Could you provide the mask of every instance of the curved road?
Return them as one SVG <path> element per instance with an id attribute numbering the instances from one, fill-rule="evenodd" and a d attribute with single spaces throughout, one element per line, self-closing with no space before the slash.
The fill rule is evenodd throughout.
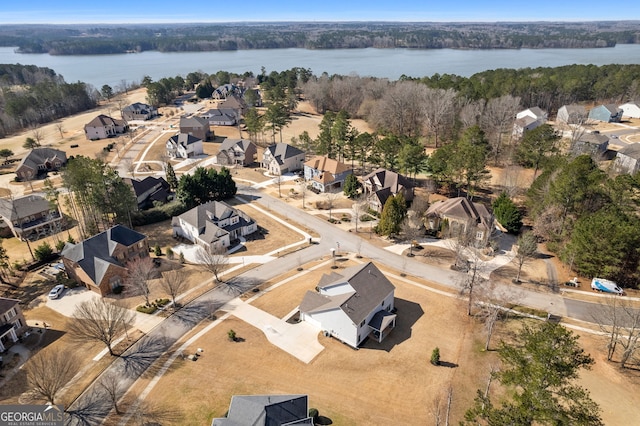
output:
<path id="1" fill-rule="evenodd" d="M 353 234 L 339 229 L 328 222 L 315 217 L 280 200 L 246 186 L 239 186 L 238 195 L 279 213 L 286 218 L 312 229 L 322 236 L 318 242 L 292 255 L 285 255 L 265 264 L 260 265 L 230 280 L 236 291 L 245 291 L 261 283 L 298 267 L 300 262 L 306 263 L 329 254 L 332 248 L 340 247 L 340 251 L 359 252 L 364 256 L 387 266 L 395 268 L 402 267 L 408 274 L 425 278 L 452 289 L 464 274 L 423 263 L 393 253 L 373 245 Z M 180 338 L 225 303 L 238 295 L 229 286 L 221 285 L 202 295 L 162 322 L 112 363 L 103 374 L 116 374 L 120 379 L 122 388 L 127 389 L 163 354 Z M 101 423 L 107 416 L 111 409 L 108 396 L 99 385 L 100 377 L 66 410 L 71 415 L 66 423 L 74 425 L 91 425 Z M 574 300 L 566 300 L 559 295 L 529 291 L 517 288 L 523 304 L 561 316 L 569 316 L 587 321 L 592 321 L 593 304 Z"/>

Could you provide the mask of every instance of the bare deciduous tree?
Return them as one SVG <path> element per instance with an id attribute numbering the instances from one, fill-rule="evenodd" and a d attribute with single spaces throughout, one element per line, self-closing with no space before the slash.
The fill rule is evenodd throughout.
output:
<path id="1" fill-rule="evenodd" d="M 145 306 L 150 306 L 150 300 L 149 300 L 151 291 L 149 285 L 149 281 L 157 276 L 157 272 L 153 260 L 149 257 L 144 257 L 142 258 L 137 258 L 127 263 L 128 274 L 126 280 L 126 286 L 134 292 L 142 297 L 145 301 Z"/>
<path id="2" fill-rule="evenodd" d="M 118 415 L 122 414 L 119 407 L 118 402 L 125 393 L 126 389 L 123 385 L 121 378 L 113 372 L 109 372 L 101 377 L 97 384 L 100 388 L 104 390 L 113 406 L 115 411 Z"/>
<path id="3" fill-rule="evenodd" d="M 502 139 L 505 133 L 511 134 L 516 114 L 520 107 L 520 98 L 509 95 L 505 95 L 488 100 L 482 119 L 482 126 L 488 134 L 492 136 L 492 145 L 494 156 L 494 163 L 498 164 L 502 148 Z"/>
<path id="4" fill-rule="evenodd" d="M 63 123 L 61 122 L 57 122 L 55 125 L 56 131 L 57 129 L 59 133 L 61 138 L 65 137 L 64 136 L 64 132 Z"/>
<path id="5" fill-rule="evenodd" d="M 638 342 L 640 338 L 640 310 L 634 307 L 630 301 L 619 296 L 612 296 L 607 299 L 606 303 L 602 304 L 594 316 L 594 318 L 601 330 L 605 332 L 608 340 L 607 349 L 607 359 L 612 360 L 618 347 L 622 347 L 623 351 L 620 357 L 620 364 L 623 369 L 633 357 L 638 348 Z"/>
<path id="6" fill-rule="evenodd" d="M 63 351 L 52 348 L 40 350 L 37 354 L 30 358 L 25 367 L 29 384 L 35 394 L 44 398 L 51 404 L 55 404 L 57 395 L 76 374 L 79 370 L 80 363 L 75 353 L 68 350 Z"/>
<path id="7" fill-rule="evenodd" d="M 335 205 L 335 203 L 340 197 L 340 193 L 334 192 L 324 192 L 324 197 L 326 201 L 326 205 L 329 211 L 329 220 L 333 219 L 332 218 L 332 210 Z"/>
<path id="8" fill-rule="evenodd" d="M 305 203 L 307 188 L 307 184 L 305 180 L 303 178 L 298 184 L 298 188 L 300 192 L 302 199 L 302 208 L 305 209 Z"/>
<path id="9" fill-rule="evenodd" d="M 402 234 L 409 243 L 410 247 L 408 256 L 413 258 L 413 253 L 414 243 L 419 237 L 424 235 L 424 223 L 422 218 L 416 211 L 410 210 L 402 224 L 401 229 Z"/>
<path id="10" fill-rule="evenodd" d="M 512 290 L 506 291 L 497 286 L 492 282 L 488 282 L 480 288 L 476 295 L 476 305 L 478 310 L 475 316 L 483 322 L 486 334 L 485 346 L 485 350 L 489 350 L 491 340 L 497 321 L 504 317 L 509 306 L 522 297 L 520 293 Z"/>
<path id="11" fill-rule="evenodd" d="M 185 275 L 182 270 L 171 270 L 164 273 L 162 278 L 160 282 L 163 289 L 171 296 L 174 308 L 177 308 L 176 298 L 185 288 L 187 283 Z"/>
<path id="12" fill-rule="evenodd" d="M 480 120 L 484 112 L 486 102 L 484 99 L 476 100 L 465 99 L 461 101 L 459 110 L 460 110 L 458 117 L 462 124 L 464 129 L 475 126 L 480 124 Z"/>
<path id="13" fill-rule="evenodd" d="M 99 341 L 106 345 L 111 356 L 117 355 L 113 352 L 112 345 L 118 335 L 124 332 L 134 324 L 135 314 L 124 307 L 111 303 L 109 303 L 100 298 L 92 298 L 77 305 L 73 315 L 75 320 L 70 322 L 69 331 L 74 338 L 78 340 L 88 340 Z"/>
<path id="14" fill-rule="evenodd" d="M 224 269 L 228 263 L 227 250 L 223 247 L 218 247 L 206 250 L 201 247 L 198 248 L 196 256 L 197 263 L 205 270 L 213 274 L 218 283 L 222 282 L 219 275 Z"/>
<path id="15" fill-rule="evenodd" d="M 423 93 L 428 89 L 425 85 L 414 82 L 406 81 L 399 81 L 394 84 L 389 86 L 380 100 L 373 105 L 368 121 L 377 129 L 386 131 L 395 135 L 417 136 L 421 135 L 424 123 L 424 115 L 422 105 L 424 97 Z"/>
<path id="16" fill-rule="evenodd" d="M 515 260 L 518 267 L 518 270 L 515 282 L 520 282 L 521 271 L 524 265 L 530 260 L 534 257 L 537 251 L 537 242 L 535 237 L 532 232 L 528 232 L 521 235 L 518 239 L 517 244 L 518 244 L 516 252 Z"/>
<path id="17" fill-rule="evenodd" d="M 31 134 L 33 138 L 36 142 L 37 146 L 41 146 L 45 135 L 43 129 L 40 128 L 36 126 L 32 126 L 31 130 Z"/>
<path id="18" fill-rule="evenodd" d="M 454 123 L 455 102 L 457 93 L 452 89 L 435 89 L 427 88 L 422 93 L 424 97 L 423 100 L 423 112 L 426 119 L 428 129 L 434 137 L 435 146 L 439 148 L 439 136 L 452 128 Z"/>
<path id="19" fill-rule="evenodd" d="M 367 209 L 365 201 L 360 199 L 356 199 L 352 205 L 352 219 L 354 223 L 355 227 L 355 232 L 358 233 L 358 226 L 360 219 L 362 215 Z"/>

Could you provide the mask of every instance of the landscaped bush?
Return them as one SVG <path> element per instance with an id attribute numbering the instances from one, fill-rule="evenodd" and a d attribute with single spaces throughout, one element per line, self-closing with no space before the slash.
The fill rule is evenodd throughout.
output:
<path id="1" fill-rule="evenodd" d="M 166 250 L 166 255 L 169 260 L 173 260 L 174 258 L 174 253 L 171 247 L 168 247 Z"/>
<path id="2" fill-rule="evenodd" d="M 143 313 L 150 314 L 154 313 L 157 309 L 157 306 L 154 304 L 149 305 L 151 306 L 147 306 L 141 305 L 136 308 L 137 311 Z"/>
<path id="3" fill-rule="evenodd" d="M 368 214 L 364 214 L 360 217 L 360 221 L 362 222 L 366 222 L 375 220 L 376 219 L 372 216 Z"/>
<path id="4" fill-rule="evenodd" d="M 316 423 L 319 415 L 319 411 L 315 408 L 309 408 L 308 413 L 308 417 L 310 417 L 313 419 L 314 423 Z"/>
<path id="5" fill-rule="evenodd" d="M 132 222 L 134 226 L 141 226 L 159 222 L 170 219 L 175 216 L 177 216 L 187 211 L 187 207 L 178 200 L 174 200 L 161 206 L 156 207 L 146 210 L 134 212 L 132 215 Z"/>
<path id="6" fill-rule="evenodd" d="M 431 363 L 432 364 L 437 366 L 440 365 L 440 352 L 438 347 L 436 347 L 432 352 L 430 361 Z"/>
<path id="7" fill-rule="evenodd" d="M 159 307 L 162 307 L 168 304 L 171 301 L 168 299 L 164 298 L 162 299 L 156 299 L 155 301 L 155 305 Z"/>
<path id="8" fill-rule="evenodd" d="M 236 333 L 234 330 L 230 329 L 227 334 L 230 341 L 234 341 L 235 342 L 237 338 Z"/>

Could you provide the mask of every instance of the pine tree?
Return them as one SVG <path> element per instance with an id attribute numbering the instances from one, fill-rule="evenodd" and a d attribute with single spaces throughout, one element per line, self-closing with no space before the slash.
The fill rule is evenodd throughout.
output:
<path id="1" fill-rule="evenodd" d="M 177 190 L 178 186 L 178 181 L 171 163 L 167 162 L 166 167 L 166 180 L 170 187 L 173 191 Z"/>
<path id="2" fill-rule="evenodd" d="M 405 199 L 401 192 L 396 195 L 388 198 L 385 203 L 377 229 L 377 234 L 389 236 L 400 233 L 402 224 L 407 214 L 407 207 Z"/>

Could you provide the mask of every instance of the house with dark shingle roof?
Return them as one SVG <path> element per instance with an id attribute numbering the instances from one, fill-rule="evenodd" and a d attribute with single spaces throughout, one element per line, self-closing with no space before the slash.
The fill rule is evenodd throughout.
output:
<path id="1" fill-rule="evenodd" d="M 123 178 L 124 182 L 130 185 L 137 200 L 138 209 L 142 209 L 152 207 L 154 202 L 165 203 L 167 202 L 170 195 L 170 187 L 166 180 L 161 177 L 157 178 L 152 176 L 148 176 L 142 180 L 129 178 Z"/>
<path id="2" fill-rule="evenodd" d="M 248 425 L 257 426 L 283 426 L 304 425 L 313 426 L 313 419 L 309 416 L 308 395 L 233 395 L 226 417 L 213 419 L 212 426 L 244 426 Z"/>
<path id="3" fill-rule="evenodd" d="M 195 136 L 187 133 L 180 133 L 169 138 L 166 143 L 166 149 L 167 155 L 173 158 L 192 158 L 203 154 L 203 144 L 202 140 Z"/>
<path id="4" fill-rule="evenodd" d="M 614 170 L 619 173 L 625 173 L 633 175 L 639 171 L 640 171 L 640 143 L 634 143 L 624 147 L 617 152 L 614 162 Z"/>
<path id="5" fill-rule="evenodd" d="M 27 238 L 40 238 L 51 234 L 60 230 L 62 220 L 62 216 L 56 206 L 52 206 L 50 202 L 44 197 L 39 195 L 32 194 L 14 199 L 0 199 L 0 218 L 5 227 L 9 228 L 11 232 L 15 237 L 23 240 Z"/>
<path id="6" fill-rule="evenodd" d="M 28 154 L 23 157 L 16 170 L 16 174 L 19 180 L 24 181 L 35 179 L 42 175 L 52 171 L 56 171 L 63 167 L 67 161 L 67 157 L 64 151 L 46 147 L 40 147 L 30 150 Z"/>
<path id="7" fill-rule="evenodd" d="M 208 120 L 201 117 L 195 116 L 189 117 L 181 117 L 179 124 L 180 133 L 188 134 L 197 138 L 203 141 L 208 141 L 212 139 L 213 133 L 210 128 Z"/>
<path id="8" fill-rule="evenodd" d="M 215 160 L 216 164 L 223 165 L 235 165 L 250 166 L 256 162 L 257 152 L 257 146 L 249 140 L 243 139 L 238 139 L 226 138 L 221 144 Z"/>
<path id="9" fill-rule="evenodd" d="M 244 212 L 220 201 L 212 201 L 198 206 L 180 215 L 172 218 L 173 235 L 185 238 L 211 252 L 218 249 L 229 247 L 233 241 L 257 231 L 257 224 Z"/>
<path id="10" fill-rule="evenodd" d="M 370 336 L 380 343 L 395 326 L 396 316 L 393 312 L 395 287 L 372 262 L 350 267 L 339 273 L 324 274 L 317 286 L 317 292 L 308 291 L 299 306 L 301 319 L 316 326 L 326 333 L 338 339 L 356 349 L 366 338 Z"/>
<path id="11" fill-rule="evenodd" d="M 218 108 L 223 109 L 231 109 L 235 111 L 238 117 L 243 116 L 246 112 L 248 107 L 246 103 L 242 97 L 236 94 L 231 94 L 222 102 L 218 106 Z"/>
<path id="12" fill-rule="evenodd" d="M 414 195 L 414 189 L 415 185 L 406 177 L 398 173 L 380 168 L 362 178 L 362 182 L 365 194 L 369 203 L 370 208 L 381 213 L 385 203 L 389 197 L 402 193 L 407 202 L 413 201 Z"/>
<path id="13" fill-rule="evenodd" d="M 237 123 L 238 117 L 233 109 L 227 108 L 213 108 L 202 114 L 201 117 L 207 120 L 210 125 L 219 126 L 232 126 Z"/>
<path id="14" fill-rule="evenodd" d="M 122 118 L 128 121 L 135 120 L 148 120 L 153 118 L 158 115 L 158 110 L 154 107 L 143 103 L 137 102 L 123 108 L 122 113 Z"/>
<path id="15" fill-rule="evenodd" d="M 273 175 L 282 175 L 286 173 L 302 170 L 304 166 L 305 153 L 299 149 L 291 145 L 284 143 L 277 143 L 269 146 L 264 150 L 261 165 L 262 168 L 268 170 L 269 173 Z"/>
<path id="16" fill-rule="evenodd" d="M 0 297 L 0 353 L 4 352 L 10 344 L 16 343 L 22 335 L 27 329 L 27 324 L 19 304 L 19 300 L 15 299 Z"/>
<path id="17" fill-rule="evenodd" d="M 101 114 L 85 125 L 84 129 L 87 139 L 92 140 L 107 139 L 105 138 L 113 137 L 126 132 L 128 128 L 127 123 L 123 120 L 119 120 L 103 114 Z"/>
<path id="18" fill-rule="evenodd" d="M 314 189 L 319 192 L 330 192 L 342 188 L 347 176 L 352 173 L 351 168 L 347 165 L 334 159 L 332 159 L 327 156 L 316 156 L 304 163 L 304 176 L 306 181 L 309 182 Z"/>
<path id="19" fill-rule="evenodd" d="M 583 133 L 576 139 L 571 149 L 573 155 L 590 155 L 596 159 L 604 154 L 608 147 L 610 139 L 605 135 L 598 132 L 593 132 L 589 133 Z"/>
<path id="20" fill-rule="evenodd" d="M 465 197 L 457 197 L 431 204 L 426 213 L 427 222 L 425 227 L 434 231 L 440 231 L 447 235 L 457 235 L 462 232 L 467 232 L 472 233 L 475 240 L 475 245 L 481 247 L 486 245 L 495 229 L 495 222 L 493 214 L 483 204 L 471 202 Z"/>
<path id="21" fill-rule="evenodd" d="M 76 244 L 67 243 L 61 253 L 62 259 L 67 275 L 81 285 L 104 296 L 111 293 L 113 289 L 122 285 L 127 275 L 127 263 L 137 258 L 149 257 L 149 244 L 145 235 L 121 225 L 117 225 L 105 231 Z"/>
<path id="22" fill-rule="evenodd" d="M 586 110 L 584 106 L 575 104 L 570 105 L 564 105 L 559 108 L 556 118 L 556 121 L 568 124 L 582 124 L 586 122 L 588 115 Z"/>

